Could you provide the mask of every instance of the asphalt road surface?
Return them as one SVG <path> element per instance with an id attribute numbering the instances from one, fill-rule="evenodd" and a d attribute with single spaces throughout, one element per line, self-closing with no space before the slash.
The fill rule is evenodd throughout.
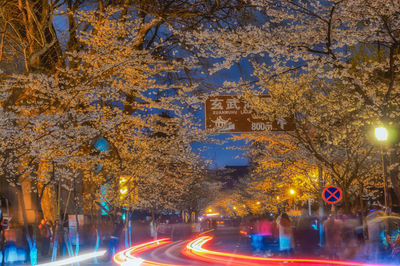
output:
<path id="1" fill-rule="evenodd" d="M 240 235 L 238 227 L 222 227 L 210 233 L 216 239 L 207 246 L 213 250 L 224 251 L 232 253 L 246 254 L 251 255 L 252 253 L 249 239 Z M 186 245 L 189 241 L 180 240 L 144 253 L 140 255 L 141 258 L 152 261 L 180 265 L 219 265 L 221 264 L 216 264 L 197 261 L 188 258 L 183 255 L 182 252 Z M 229 261 L 227 261 L 225 265 L 229 265 Z"/>

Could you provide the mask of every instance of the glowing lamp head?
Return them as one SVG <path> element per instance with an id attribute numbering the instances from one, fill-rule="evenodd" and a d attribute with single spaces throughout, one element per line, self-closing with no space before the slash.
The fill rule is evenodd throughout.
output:
<path id="1" fill-rule="evenodd" d="M 233 209 L 236 210 L 236 206 L 233 206 Z"/>
<path id="2" fill-rule="evenodd" d="M 276 197 L 278 201 L 280 198 L 279 196 Z"/>
<path id="3" fill-rule="evenodd" d="M 297 192 L 293 189 L 290 189 L 289 193 L 292 195 L 293 195 Z"/>
<path id="4" fill-rule="evenodd" d="M 260 205 L 262 203 L 259 201 L 257 201 L 257 205 Z"/>
<path id="5" fill-rule="evenodd" d="M 120 189 L 120 194 L 122 195 L 126 195 L 128 193 L 128 189 L 126 186 Z"/>
<path id="6" fill-rule="evenodd" d="M 386 141 L 388 137 L 388 133 L 386 128 L 382 127 L 377 127 L 379 128 L 375 128 L 375 135 L 378 141 Z"/>
<path id="7" fill-rule="evenodd" d="M 208 212 L 212 212 L 212 211 L 211 207 L 209 210 L 208 208 Z"/>

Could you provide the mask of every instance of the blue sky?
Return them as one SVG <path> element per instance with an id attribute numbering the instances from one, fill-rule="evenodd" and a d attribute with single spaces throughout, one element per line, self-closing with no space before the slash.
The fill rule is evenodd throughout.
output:
<path id="1" fill-rule="evenodd" d="M 218 168 L 222 168 L 227 165 L 248 165 L 248 160 L 243 155 L 244 150 L 232 150 L 232 148 L 237 147 L 245 147 L 244 141 L 229 141 L 229 138 L 231 138 L 231 134 L 221 134 L 215 137 L 220 140 L 227 140 L 227 142 L 221 145 L 220 144 L 206 143 L 196 143 L 192 145 L 195 151 L 199 152 L 203 159 L 212 161 L 210 168 L 213 169 Z"/>

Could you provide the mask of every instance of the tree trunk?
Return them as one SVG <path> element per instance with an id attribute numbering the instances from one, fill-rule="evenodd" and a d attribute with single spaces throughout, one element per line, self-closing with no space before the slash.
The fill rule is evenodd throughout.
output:
<path id="1" fill-rule="evenodd" d="M 31 265 L 36 265 L 37 263 L 37 252 L 36 241 L 36 237 L 33 238 L 33 241 L 32 239 L 29 231 L 25 204 L 22 189 L 22 187 L 19 183 L 15 186 L 17 187 L 18 195 L 21 204 L 21 208 L 23 219 L 25 232 L 25 236 L 28 243 L 29 249 L 29 254 Z M 33 232 L 36 232 L 35 228 Z"/>
<path id="2" fill-rule="evenodd" d="M 76 239 L 75 256 L 78 256 L 80 245 L 80 237 L 79 235 L 80 229 L 78 216 L 80 212 L 80 210 L 79 201 L 76 201 L 76 216 L 75 215 L 76 223 Z M 74 199 L 76 200 L 77 198 L 77 192 L 75 178 L 74 179 L 73 183 L 74 189 Z M 65 207 L 66 208 L 68 208 L 67 204 Z"/>
<path id="3" fill-rule="evenodd" d="M 131 219 L 133 215 L 132 216 L 131 211 L 129 211 L 128 220 L 128 228 L 129 246 L 132 246 L 132 223 Z"/>
<path id="4" fill-rule="evenodd" d="M 394 151 L 392 152 L 391 152 L 389 156 L 390 160 L 390 164 L 393 162 L 397 165 L 393 166 L 389 165 L 388 170 L 389 168 L 389 178 L 398 201 L 400 201 L 400 188 L 398 176 L 399 172 L 399 167 L 396 160 L 397 156 L 396 152 Z"/>
<path id="5" fill-rule="evenodd" d="M 78 256 L 80 244 L 79 233 L 80 228 L 79 225 L 78 213 L 77 211 L 75 217 L 77 226 L 76 231 L 76 241 L 75 245 L 76 243 L 75 252 L 75 256 Z"/>
<path id="6" fill-rule="evenodd" d="M 153 237 L 155 241 L 158 237 L 157 232 L 157 225 L 155 217 L 155 212 L 153 208 L 152 211 L 152 223 Z"/>
<path id="7" fill-rule="evenodd" d="M 100 245 L 100 235 L 98 230 L 97 228 L 95 229 L 96 233 L 96 240 L 94 252 L 98 252 L 97 251 Z M 97 264 L 98 264 L 98 262 L 97 257 L 94 257 L 94 263 Z"/>
<path id="8" fill-rule="evenodd" d="M 62 225 L 60 225 L 61 221 L 60 209 L 61 193 L 61 181 L 59 177 L 58 181 L 57 206 L 57 208 L 58 222 L 57 222 L 55 231 L 56 233 L 54 239 L 52 255 L 51 261 L 57 260 L 56 259 L 57 255 L 58 243 L 58 238 L 60 230 Z M 52 165 L 53 169 L 52 170 L 53 179 L 55 179 L 55 163 L 53 160 Z"/>
<path id="9" fill-rule="evenodd" d="M 364 204 L 363 200 L 364 186 L 362 182 L 360 182 L 360 196 L 359 194 L 360 208 L 362 217 L 364 217 Z"/>
<path id="10" fill-rule="evenodd" d="M 345 213 L 349 213 L 349 202 L 348 193 L 348 189 L 347 187 L 343 187 L 342 190 L 344 207 L 345 211 Z"/>

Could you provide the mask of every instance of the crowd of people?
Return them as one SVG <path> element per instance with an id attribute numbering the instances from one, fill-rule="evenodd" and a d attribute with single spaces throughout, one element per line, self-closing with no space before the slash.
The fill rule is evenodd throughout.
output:
<path id="1" fill-rule="evenodd" d="M 393 213 L 388 216 L 381 211 L 372 211 L 365 215 L 358 214 L 346 215 L 340 215 L 332 214 L 322 218 L 310 216 L 306 210 L 303 210 L 300 216 L 296 216 L 290 217 L 286 212 L 279 215 L 268 214 L 260 217 L 250 217 L 246 219 L 241 230 L 243 232 L 251 238 L 251 244 L 254 255 L 269 256 L 303 256 L 321 257 L 331 259 L 358 260 L 364 260 L 370 262 L 400 261 L 400 216 Z"/>
<path id="2" fill-rule="evenodd" d="M 158 237 L 170 237 L 174 239 L 188 239 L 192 233 L 202 232 L 222 226 L 229 226 L 234 228 L 242 221 L 242 227 L 240 231 L 249 236 L 254 255 L 261 256 L 274 256 L 321 257 L 329 259 L 356 260 L 379 263 L 386 262 L 400 262 L 400 216 L 393 213 L 389 215 L 379 210 L 372 210 L 365 215 L 357 214 L 346 215 L 342 214 L 331 214 L 323 218 L 309 215 L 308 210 L 303 210 L 300 216 L 291 216 L 286 213 L 275 215 L 270 213 L 256 217 L 247 217 L 243 220 L 238 219 L 231 219 L 221 220 L 208 218 L 202 219 L 200 223 L 187 224 L 177 216 L 171 216 L 161 217 L 157 227 Z M 108 249 L 108 260 L 125 242 L 124 223 L 121 217 L 113 219 L 94 224 L 85 224 L 80 230 L 80 245 L 84 248 L 92 249 L 97 245 Z M 43 218 L 37 228 L 39 258 L 48 259 L 52 254 L 53 246 L 57 243 L 59 256 L 65 256 L 68 251 L 68 243 L 73 244 L 71 231 L 66 227 L 60 227 L 57 231 L 55 224 Z M 6 231 L 7 247 L 5 254 L 7 258 L 11 258 L 11 253 L 15 253 L 16 259 L 26 261 L 28 256 L 27 248 L 18 250 L 17 243 L 21 242 L 22 236 L 15 233 L 23 231 L 11 229 Z M 150 239 L 155 236 L 151 233 L 152 223 L 151 219 L 134 220 L 132 226 L 132 234 L 135 241 Z"/>

